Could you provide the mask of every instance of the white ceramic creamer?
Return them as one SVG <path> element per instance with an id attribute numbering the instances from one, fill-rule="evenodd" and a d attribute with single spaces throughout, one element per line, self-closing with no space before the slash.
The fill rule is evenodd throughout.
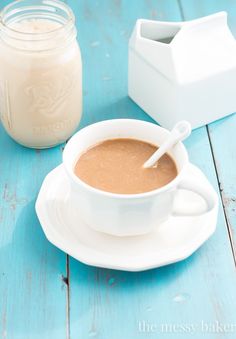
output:
<path id="1" fill-rule="evenodd" d="M 129 96 L 147 113 L 160 124 L 169 129 L 178 121 L 184 119 L 188 120 L 194 128 L 202 126 L 236 111 L 236 97 L 235 93 L 236 83 L 236 42 L 227 24 L 227 12 L 220 12 L 212 15 L 191 21 L 176 23 L 138 19 L 129 42 L 129 81 L 128 88 Z"/>

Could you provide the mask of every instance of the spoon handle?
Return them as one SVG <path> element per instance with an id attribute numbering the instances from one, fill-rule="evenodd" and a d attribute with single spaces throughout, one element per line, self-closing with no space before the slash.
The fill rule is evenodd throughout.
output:
<path id="1" fill-rule="evenodd" d="M 158 160 L 171 148 L 176 144 L 176 140 L 175 136 L 173 136 L 166 141 L 163 145 L 159 147 L 157 151 L 144 163 L 143 167 L 146 168 L 153 167 Z"/>
<path id="2" fill-rule="evenodd" d="M 150 158 L 144 163 L 143 167 L 146 168 L 153 167 L 156 162 L 169 150 L 178 142 L 185 139 L 190 135 L 191 131 L 191 125 L 186 121 L 180 121 L 180 122 L 176 124 L 170 133 L 169 137 L 168 138 Z"/>

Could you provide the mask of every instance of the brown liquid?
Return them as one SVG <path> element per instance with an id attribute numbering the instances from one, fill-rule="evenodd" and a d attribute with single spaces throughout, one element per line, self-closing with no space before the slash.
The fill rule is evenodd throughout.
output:
<path id="1" fill-rule="evenodd" d="M 147 159 L 156 151 L 158 147 L 143 141 L 132 139 L 120 138 L 122 139 L 110 139 L 95 145 L 82 154 L 76 163 L 74 171 L 77 176 L 83 181 L 93 187 L 108 192 L 123 194 L 134 194 L 152 191 L 165 185 L 174 179 L 177 175 L 176 165 L 170 156 L 166 154 L 159 160 L 156 168 L 152 168 L 144 169 L 142 166 Z"/>

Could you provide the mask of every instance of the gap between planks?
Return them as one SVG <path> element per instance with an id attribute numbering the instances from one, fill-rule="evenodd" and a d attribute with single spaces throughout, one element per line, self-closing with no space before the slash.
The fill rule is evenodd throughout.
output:
<path id="1" fill-rule="evenodd" d="M 66 333 L 66 339 L 70 339 L 71 338 L 70 331 L 70 258 L 68 254 L 66 254 L 66 287 L 67 291 L 66 302 L 67 300 L 66 309 L 67 320 Z M 62 147 L 61 150 L 62 154 L 67 142 L 70 140 L 68 139 Z M 66 0 L 63 1 L 68 5 L 68 1 Z"/>
<path id="2" fill-rule="evenodd" d="M 66 255 L 66 276 L 62 275 L 62 281 L 66 286 L 66 339 L 70 339 L 71 338 L 70 331 L 70 257 L 68 254 L 64 254 Z M 69 139 L 66 142 L 60 146 L 61 153 L 63 153 L 65 146 Z"/>
<path id="3" fill-rule="evenodd" d="M 67 321 L 66 332 L 66 339 L 70 339 L 71 338 L 70 331 L 70 257 L 67 253 L 66 256 L 66 277 L 67 278 L 63 279 L 65 284 L 66 284 L 66 317 Z M 61 153 L 63 153 L 65 147 L 69 139 L 65 141 L 65 143 L 61 148 Z"/>
<path id="4" fill-rule="evenodd" d="M 233 255 L 235 265 L 236 267 L 236 250 L 234 247 L 233 240 L 233 236 L 229 220 L 228 219 L 228 218 L 224 201 L 223 190 L 221 187 L 221 182 L 220 184 L 219 176 L 218 172 L 215 158 L 214 153 L 213 147 L 212 143 L 209 128 L 207 124 L 206 128 L 209 140 L 210 147 L 214 165 L 215 170 L 220 194 L 221 202 L 223 207 L 223 211 L 227 228 L 229 238 L 230 242 L 231 248 Z"/>
<path id="5" fill-rule="evenodd" d="M 70 339 L 70 259 L 68 254 L 66 254 L 66 289 L 66 309 L 67 320 L 66 333 L 66 338 L 69 339 Z"/>
<path id="6" fill-rule="evenodd" d="M 219 175 L 215 158 L 214 153 L 213 145 L 211 139 L 211 137 L 208 125 L 206 125 L 206 130 L 209 141 L 210 149 L 213 162 L 219 191 L 220 198 L 223 209 L 224 216 L 230 243 L 232 253 L 234 261 L 235 267 L 236 265 L 236 250 L 233 243 L 233 236 L 229 220 L 227 214 L 226 207 L 224 201 L 223 191 L 221 187 L 220 178 L 219 180 Z M 185 17 L 183 7 L 181 1 L 182 0 L 177 0 L 177 2 L 182 20 L 185 21 Z"/>

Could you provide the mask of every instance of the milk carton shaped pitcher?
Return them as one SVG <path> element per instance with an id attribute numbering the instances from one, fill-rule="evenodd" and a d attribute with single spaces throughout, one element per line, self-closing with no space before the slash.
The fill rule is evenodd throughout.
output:
<path id="1" fill-rule="evenodd" d="M 236 111 L 236 42 L 227 24 L 227 13 L 219 11 L 219 13 L 191 21 L 176 23 L 138 19 L 129 42 L 129 83 L 128 87 L 129 95 L 141 108 L 160 124 L 167 128 L 171 128 L 178 121 L 184 119 L 189 121 L 194 129 L 223 117 Z"/>

